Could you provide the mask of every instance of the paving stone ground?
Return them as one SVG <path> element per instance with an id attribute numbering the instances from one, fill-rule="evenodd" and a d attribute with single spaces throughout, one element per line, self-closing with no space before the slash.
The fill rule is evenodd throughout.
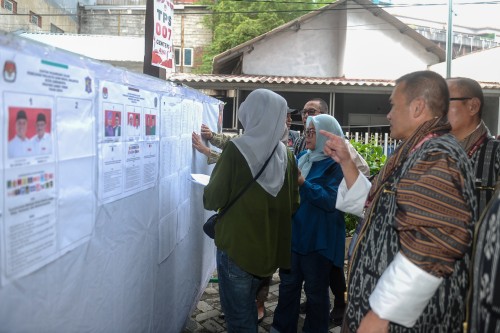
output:
<path id="1" fill-rule="evenodd" d="M 226 326 L 224 319 L 220 318 L 221 313 L 221 309 L 217 283 L 208 283 L 208 284 L 201 298 L 187 323 L 185 328 L 182 333 L 227 333 Z M 278 273 L 274 273 L 269 290 L 268 299 L 265 304 L 267 317 L 259 324 L 258 333 L 269 332 L 272 323 L 274 311 L 277 305 L 278 298 L 279 278 Z M 302 328 L 305 315 L 301 314 L 299 318 L 298 331 L 297 333 L 301 333 Z M 329 333 L 340 333 L 340 327 L 330 324 Z M 305 298 L 304 291 L 302 291 L 302 302 Z M 331 301 L 333 305 L 333 296 L 330 291 Z M 212 277 L 216 278 L 216 271 Z"/>

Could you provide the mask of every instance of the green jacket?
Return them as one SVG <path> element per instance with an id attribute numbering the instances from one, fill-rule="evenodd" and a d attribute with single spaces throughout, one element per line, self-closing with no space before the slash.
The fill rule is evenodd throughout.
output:
<path id="1" fill-rule="evenodd" d="M 243 269 L 249 273 L 261 277 L 270 276 L 279 268 L 289 268 L 291 253 L 291 217 L 299 205 L 298 170 L 293 154 L 288 150 L 288 163 L 283 186 L 276 197 L 271 196 L 256 182 L 243 194 L 217 222 L 215 242 L 217 247 L 227 253 L 230 258 Z M 203 199 L 205 210 L 217 210 L 227 205 L 253 178 L 252 174 L 244 157 L 233 143 L 229 142 L 223 151 L 212 173 L 209 184 L 205 187 Z"/>

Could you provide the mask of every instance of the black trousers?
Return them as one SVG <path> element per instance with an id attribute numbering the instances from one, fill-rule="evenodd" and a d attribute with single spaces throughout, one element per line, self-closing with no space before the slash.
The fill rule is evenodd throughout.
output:
<path id="1" fill-rule="evenodd" d="M 341 307 L 345 306 L 344 294 L 346 290 L 346 283 L 345 278 L 344 269 L 340 267 L 332 266 L 330 273 L 330 288 L 334 297 L 334 307 L 340 306 Z"/>

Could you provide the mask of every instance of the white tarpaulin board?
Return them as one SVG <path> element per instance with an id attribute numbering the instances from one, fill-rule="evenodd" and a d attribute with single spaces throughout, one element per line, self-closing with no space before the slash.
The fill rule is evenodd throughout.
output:
<path id="1" fill-rule="evenodd" d="M 202 122 L 216 129 L 219 101 L 187 87 L 177 87 L 168 82 L 124 70 L 15 36 L 0 34 L 0 65 L 3 70 L 0 86 L 2 115 L 0 129 L 3 138 L 0 180 L 2 187 L 0 242 L 0 332 L 181 332 L 215 267 L 215 248 L 212 240 L 203 234 L 202 224 L 212 213 L 204 210 L 202 202 L 203 186 L 189 181 L 191 174 L 210 174 L 212 168 L 205 157 L 193 150 L 190 140 L 191 131 L 198 132 Z M 24 155 L 9 154 L 9 142 L 17 131 L 16 122 L 20 110 L 25 111 L 28 135 L 35 136 L 37 122 L 44 122 L 51 139 L 26 148 Z M 117 158 L 122 172 L 120 194 L 101 201 L 100 179 L 105 171 L 102 161 Z M 120 111 L 119 126 L 112 133 L 120 139 L 105 139 L 105 109 Z M 103 148 L 115 144 L 120 155 L 111 152 Z M 103 87 L 108 87 L 108 98 L 104 102 Z"/>

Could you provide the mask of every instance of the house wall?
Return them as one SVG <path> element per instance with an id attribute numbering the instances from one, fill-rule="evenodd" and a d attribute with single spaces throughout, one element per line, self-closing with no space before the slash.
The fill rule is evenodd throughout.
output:
<path id="1" fill-rule="evenodd" d="M 73 33 L 77 32 L 77 23 L 74 17 L 68 16 L 69 13 L 59 8 L 44 0 L 16 0 L 17 6 L 17 13 L 12 13 L 3 8 L 3 0 L 0 0 L 2 5 L 0 8 L 1 19 L 0 20 L 0 30 L 11 32 L 21 30 L 28 32 L 51 32 L 51 24 L 53 24 L 66 33 Z M 41 17 L 41 27 L 38 26 L 30 22 L 30 17 L 28 14 L 31 12 Z M 49 16 L 43 14 L 51 14 Z"/>
<path id="2" fill-rule="evenodd" d="M 140 5 L 136 6 L 125 7 L 95 6 L 79 6 L 80 28 L 80 34 L 89 34 L 144 37 L 145 33 L 145 17 L 146 9 L 145 5 Z M 202 21 L 207 11 L 206 6 L 186 5 L 176 5 L 174 11 L 174 18 L 173 23 L 174 35 L 173 40 L 175 48 L 193 48 L 193 67 L 176 67 L 176 72 L 190 72 L 201 65 L 204 48 L 212 42 L 212 35 L 210 31 L 204 27 Z"/>
<path id="3" fill-rule="evenodd" d="M 190 7 L 185 7 L 182 9 L 178 9 L 174 11 L 174 18 L 173 25 L 175 33 L 174 36 L 174 46 L 180 46 L 183 38 L 185 47 L 198 48 L 202 49 L 212 41 L 212 34 L 210 30 L 206 28 L 203 24 L 204 13 L 208 13 L 206 6 L 192 6 Z M 181 34 L 182 28 L 183 24 L 184 35 Z"/>
<path id="4" fill-rule="evenodd" d="M 460 76 L 473 78 L 478 81 L 487 82 L 500 82 L 500 66 L 497 65 L 500 58 L 500 47 L 490 49 L 478 52 L 453 59 L 450 68 L 452 77 Z M 446 61 L 438 64 L 431 66 L 430 69 L 439 73 L 444 76 L 446 75 Z"/>
<path id="5" fill-rule="evenodd" d="M 341 54 L 339 46 L 343 45 L 344 38 L 343 29 L 339 29 L 341 19 L 341 15 L 345 14 L 344 11 L 328 11 L 314 17 L 314 19 L 300 23 L 300 28 L 295 31 L 292 27 L 279 33 L 268 39 L 265 38 L 261 41 L 253 45 L 254 49 L 250 52 L 244 54 L 242 70 L 244 74 L 288 76 L 323 77 L 338 77 Z"/>
<path id="6" fill-rule="evenodd" d="M 243 74 L 290 76 L 394 79 L 406 73 L 417 70 L 423 70 L 439 61 L 437 56 L 429 52 L 412 38 L 407 36 L 385 21 L 365 10 L 335 10 L 324 12 L 307 21 L 300 23 L 300 28 L 295 31 L 293 26 L 268 38 L 253 44 L 253 49 L 249 49 L 243 56 Z"/>
<path id="7" fill-rule="evenodd" d="M 395 79 L 406 73 L 418 70 L 425 70 L 428 66 L 439 62 L 438 57 L 429 52 L 412 38 L 399 32 L 396 28 L 367 11 L 348 11 L 347 16 L 347 29 L 345 52 L 345 62 L 343 75 L 347 78 L 362 78 Z"/>
<path id="8" fill-rule="evenodd" d="M 201 65 L 203 56 L 204 50 L 212 41 L 212 33 L 203 23 L 203 19 L 207 16 L 202 13 L 208 13 L 206 6 L 191 6 L 180 9 L 176 9 L 174 12 L 174 19 L 173 23 L 174 31 L 174 47 L 193 48 L 193 62 L 194 66 L 190 67 L 183 66 L 182 71 L 179 65 L 176 69 L 177 72 L 181 72 L 188 73 L 194 71 L 192 70 Z"/>
<path id="9" fill-rule="evenodd" d="M 80 34 L 96 34 L 100 35 L 129 36 L 144 37 L 145 7 L 138 9 L 131 9 L 123 7 L 122 9 L 114 9 L 106 5 L 106 9 L 99 9 L 99 6 L 91 6 L 87 9 L 86 7 L 79 7 Z"/>
<path id="10" fill-rule="evenodd" d="M 386 117 L 390 109 L 389 98 L 390 94 L 372 94 L 336 93 L 336 102 L 335 113 L 336 117 L 342 115 L 342 123 L 344 126 L 353 125 L 361 125 L 358 120 L 369 114 L 364 125 L 389 125 Z"/>

